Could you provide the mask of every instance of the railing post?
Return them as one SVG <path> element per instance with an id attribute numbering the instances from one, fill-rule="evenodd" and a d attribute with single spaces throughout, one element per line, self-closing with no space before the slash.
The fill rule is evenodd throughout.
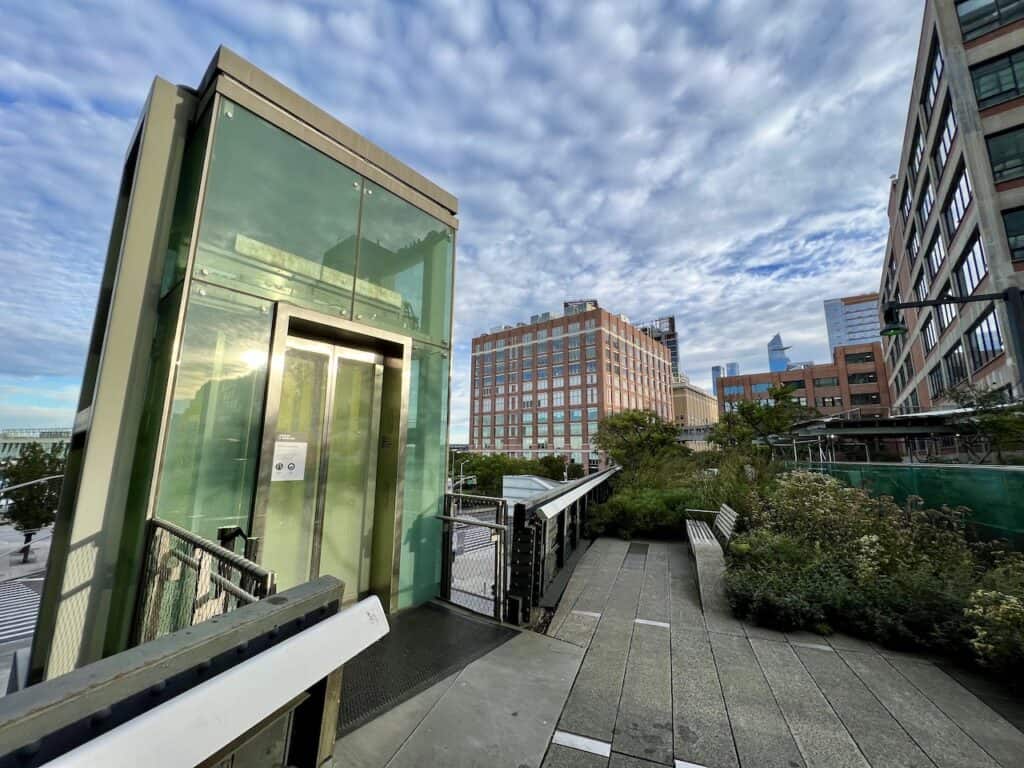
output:
<path id="1" fill-rule="evenodd" d="M 515 623 L 522 623 L 528 619 L 532 605 L 534 566 L 536 556 L 534 531 L 526 524 L 526 508 L 524 503 L 516 503 L 513 508 L 512 542 L 509 551 L 510 581 L 508 590 L 509 600 L 509 617 L 512 618 L 515 611 Z"/>
<path id="2" fill-rule="evenodd" d="M 453 552 L 453 523 L 448 520 L 442 520 L 442 552 L 441 575 L 441 599 L 451 601 L 452 566 Z M 446 513 L 448 510 L 448 505 L 446 500 Z"/>

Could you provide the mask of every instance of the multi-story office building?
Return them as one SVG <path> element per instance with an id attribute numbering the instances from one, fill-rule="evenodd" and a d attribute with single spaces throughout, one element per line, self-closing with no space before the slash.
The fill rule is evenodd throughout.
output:
<path id="1" fill-rule="evenodd" d="M 1000 292 L 1024 285 L 1024 4 L 1007 0 L 976 0 L 957 2 L 927 0 L 898 173 L 892 179 L 889 206 L 890 231 L 880 288 L 881 301 L 907 301 Z M 1019 351 L 1010 349 L 1010 323 L 1005 302 L 1000 300 L 904 311 L 909 334 L 884 340 L 894 409 L 904 412 L 917 411 L 947 399 L 948 390 L 965 383 L 1005 389 L 1014 396 L 1021 396 Z"/>
<path id="2" fill-rule="evenodd" d="M 18 459 L 26 447 L 31 444 L 40 444 L 44 450 L 66 452 L 71 439 L 72 429 L 52 428 L 35 429 L 31 428 L 0 429 L 0 462 Z"/>
<path id="3" fill-rule="evenodd" d="M 851 344 L 868 344 L 881 341 L 879 322 L 878 293 L 871 293 L 826 300 L 824 306 L 830 349 Z"/>
<path id="4" fill-rule="evenodd" d="M 676 424 L 684 435 L 688 447 L 695 450 L 706 450 L 709 446 L 703 434 L 719 421 L 718 403 L 716 398 L 691 382 L 685 374 L 681 374 L 674 379 L 672 387 L 673 403 Z"/>
<path id="5" fill-rule="evenodd" d="M 785 371 L 790 367 L 791 362 L 786 352 L 790 347 L 785 346 L 781 338 L 781 334 L 776 334 L 770 341 L 767 346 L 770 372 L 780 372 Z"/>
<path id="6" fill-rule="evenodd" d="M 725 365 L 723 373 L 723 367 L 719 365 L 712 367 L 712 392 L 717 391 L 717 382 L 723 375 L 730 376 L 739 376 L 740 370 L 738 362 L 730 362 Z"/>
<path id="7" fill-rule="evenodd" d="M 833 350 L 833 362 L 785 371 L 760 373 L 734 377 L 724 377 L 719 380 L 717 394 L 719 413 L 723 414 L 735 410 L 737 403 L 744 401 L 757 401 L 771 405 L 770 389 L 782 386 L 792 387 L 795 398 L 801 403 L 826 415 L 830 415 L 859 409 L 861 414 L 887 414 L 891 402 L 886 384 L 886 371 L 880 343 L 839 347 Z"/>
<path id="8" fill-rule="evenodd" d="M 682 375 L 679 366 L 678 339 L 674 315 L 636 324 L 639 329 L 668 348 L 670 352 L 673 378 Z"/>
<path id="9" fill-rule="evenodd" d="M 472 339 L 470 450 L 530 458 L 559 453 L 592 470 L 600 464 L 600 457 L 592 442 L 602 416 L 628 409 L 650 409 L 666 420 L 673 421 L 671 358 L 669 350 L 621 317 L 599 307 L 552 317 L 533 323 L 508 326 Z"/>

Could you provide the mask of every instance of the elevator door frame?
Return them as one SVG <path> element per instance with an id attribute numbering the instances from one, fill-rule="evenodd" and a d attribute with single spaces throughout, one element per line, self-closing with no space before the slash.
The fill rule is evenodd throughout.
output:
<path id="1" fill-rule="evenodd" d="M 374 512 L 369 591 L 379 597 L 387 611 L 397 610 L 401 545 L 403 484 L 411 367 L 412 343 L 411 338 L 280 302 L 275 307 L 268 379 L 265 396 L 260 458 L 254 504 L 249 528 L 251 535 L 262 541 L 265 529 L 284 369 L 284 360 L 289 338 L 316 342 L 382 356 L 383 374 L 379 413 L 379 433 L 373 503 Z M 346 594 L 359 586 L 345 584 Z M 262 555 L 263 546 L 258 546 L 258 561 Z"/>

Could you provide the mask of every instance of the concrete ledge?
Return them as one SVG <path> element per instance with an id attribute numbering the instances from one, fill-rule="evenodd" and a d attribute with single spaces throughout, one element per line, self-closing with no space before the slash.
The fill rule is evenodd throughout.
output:
<path id="1" fill-rule="evenodd" d="M 701 521 L 687 520 L 686 525 L 691 554 L 695 564 L 699 596 L 708 631 L 741 635 L 745 634 L 741 623 L 733 617 L 726 595 L 724 579 L 726 566 L 722 547 L 709 526 Z"/>

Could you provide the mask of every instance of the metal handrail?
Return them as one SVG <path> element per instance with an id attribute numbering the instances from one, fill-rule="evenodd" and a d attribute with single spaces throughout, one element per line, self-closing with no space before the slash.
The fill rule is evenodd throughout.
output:
<path id="1" fill-rule="evenodd" d="M 62 473 L 57 475 L 49 476 L 29 481 L 12 486 L 0 487 L 0 495 L 16 490 L 37 484 L 64 477 Z"/>
<path id="2" fill-rule="evenodd" d="M 165 520 L 154 518 L 150 523 L 156 527 L 162 528 L 178 537 L 220 559 L 226 561 L 239 569 L 250 573 L 261 578 L 272 576 L 271 572 L 248 559 L 197 535 L 190 531 Z"/>
<path id="3" fill-rule="evenodd" d="M 542 495 L 530 498 L 524 505 L 528 516 L 532 517 L 540 508 L 564 495 L 570 494 L 582 485 L 600 480 L 606 480 L 619 471 L 621 467 L 613 466 L 599 473 L 588 475 L 554 489 Z M 566 506 L 573 502 L 569 501 Z"/>
<path id="4" fill-rule="evenodd" d="M 436 518 L 445 521 L 460 523 L 464 525 L 478 527 L 483 527 L 499 531 L 508 531 L 509 527 L 504 525 L 489 523 L 477 520 L 467 521 L 466 517 L 460 517 L 445 515 L 437 515 Z"/>

